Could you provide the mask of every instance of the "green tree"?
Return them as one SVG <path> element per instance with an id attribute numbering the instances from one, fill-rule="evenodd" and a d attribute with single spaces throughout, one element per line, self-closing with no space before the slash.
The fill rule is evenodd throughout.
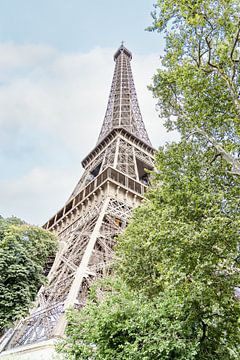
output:
<path id="1" fill-rule="evenodd" d="M 79 312 L 70 312 L 66 341 L 61 346 L 68 358 L 77 359 L 127 359 L 239 359 L 239 315 L 240 305 L 234 294 L 235 286 L 240 283 L 238 256 L 240 214 L 239 213 L 239 178 L 230 174 L 226 175 L 225 170 L 217 161 L 208 168 L 208 156 L 200 150 L 198 144 L 180 143 L 158 152 L 156 163 L 157 172 L 154 176 L 153 189 L 148 193 L 146 202 L 134 212 L 133 218 L 124 234 L 120 237 L 117 249 L 116 275 L 111 281 L 95 286 L 87 306 Z"/>
<path id="2" fill-rule="evenodd" d="M 239 1 L 185 1 L 162 0 L 157 3 L 153 14 L 154 24 L 150 29 L 164 33 L 166 41 L 165 53 L 161 61 L 162 65 L 155 76 L 151 88 L 158 101 L 160 116 L 165 118 L 165 125 L 169 130 L 176 129 L 181 133 L 181 143 L 168 145 L 156 154 L 156 167 L 152 177 L 152 186 L 147 195 L 145 203 L 134 212 L 133 217 L 125 232 L 119 239 L 116 253 L 115 276 L 95 286 L 91 293 L 87 306 L 79 312 L 70 310 L 66 339 L 60 346 L 62 352 L 70 359 L 133 359 L 227 360 L 240 358 L 240 336 L 239 325 L 240 303 L 235 294 L 236 286 L 240 285 L 239 254 L 240 195 L 239 132 L 240 105 L 239 94 L 239 62 L 240 6 Z"/>
<path id="3" fill-rule="evenodd" d="M 26 314 L 40 286 L 45 282 L 46 278 L 44 275 L 44 267 L 47 261 L 48 257 L 54 254 L 56 249 L 56 239 L 52 234 L 38 227 L 28 225 L 19 219 L 15 218 L 4 219 L 0 217 L 0 335 L 17 320 Z"/>
<path id="4" fill-rule="evenodd" d="M 239 150 L 240 112 L 240 76 L 239 72 L 240 56 L 240 4 L 238 0 L 201 0 L 176 2 L 172 0 L 160 0 L 157 4 L 153 13 L 154 24 L 149 30 L 158 31 L 165 34 L 166 43 L 165 54 L 162 58 L 162 67 L 158 70 L 151 88 L 158 100 L 158 106 L 161 116 L 166 119 L 165 124 L 169 130 L 178 129 L 183 137 L 196 136 L 200 142 L 204 138 L 204 147 L 210 146 L 215 148 L 216 156 L 222 156 L 231 166 L 232 172 L 240 175 Z"/>

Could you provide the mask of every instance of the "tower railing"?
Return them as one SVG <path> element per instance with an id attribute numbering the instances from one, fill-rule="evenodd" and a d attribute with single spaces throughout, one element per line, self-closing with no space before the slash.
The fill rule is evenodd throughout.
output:
<path id="1" fill-rule="evenodd" d="M 146 190 L 147 186 L 141 182 L 134 179 L 124 174 L 124 173 L 109 166 L 103 171 L 99 174 L 81 191 L 72 199 L 49 220 L 43 227 L 46 229 L 50 229 L 53 227 L 78 206 L 82 202 L 99 188 L 102 187 L 105 182 L 110 181 L 114 183 L 119 186 L 126 188 L 126 190 L 131 191 L 137 195 L 143 197 Z"/>

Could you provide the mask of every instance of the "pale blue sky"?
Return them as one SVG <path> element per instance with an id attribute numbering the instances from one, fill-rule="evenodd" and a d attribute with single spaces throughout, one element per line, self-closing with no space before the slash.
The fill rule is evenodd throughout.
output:
<path id="1" fill-rule="evenodd" d="M 0 0 L 0 41 L 14 41 L 18 43 L 43 43 L 51 45 L 63 51 L 88 51 L 95 46 L 106 47 L 113 47 L 120 43 L 121 39 L 127 41 L 128 46 L 136 52 L 143 54 L 159 50 L 159 35 L 149 33 L 143 30 L 152 23 L 150 12 L 153 10 L 153 0 L 123 0 L 119 1 L 105 0 L 93 0 L 89 1 L 79 0 Z"/>
<path id="2" fill-rule="evenodd" d="M 145 28 L 151 24 L 151 14 L 154 0 L 123 0 L 119 1 L 101 0 L 0 0 L 0 215 L 7 216 L 15 215 L 31 223 L 41 224 L 48 220 L 65 202 L 71 193 L 81 174 L 81 161 L 95 145 L 104 116 L 114 68 L 113 55 L 122 40 L 126 41 L 126 45 L 133 53 L 132 68 L 143 118 L 153 144 L 156 147 L 172 139 L 173 134 L 167 134 L 155 110 L 156 101 L 146 88 L 159 64 L 159 57 L 163 51 L 163 40 L 159 34 L 146 32 Z"/>

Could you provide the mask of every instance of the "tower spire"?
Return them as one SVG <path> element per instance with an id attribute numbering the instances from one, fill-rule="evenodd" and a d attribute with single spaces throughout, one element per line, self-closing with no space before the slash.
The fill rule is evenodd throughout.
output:
<path id="1" fill-rule="evenodd" d="M 110 93 L 106 112 L 98 140 L 98 144 L 115 128 L 123 128 L 147 144 L 151 146 L 151 144 L 143 122 L 142 117 L 138 103 L 130 62 L 132 58 L 131 52 L 124 46 L 123 40 L 120 46 L 114 55 L 115 68 Z"/>

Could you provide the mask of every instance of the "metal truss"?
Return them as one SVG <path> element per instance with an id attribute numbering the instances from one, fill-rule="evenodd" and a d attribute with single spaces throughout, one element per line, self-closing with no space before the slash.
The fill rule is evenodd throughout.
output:
<path id="1" fill-rule="evenodd" d="M 101 204 L 92 208 L 85 217 L 81 218 L 81 222 L 77 228 L 64 239 L 62 238 L 64 245 L 60 253 L 56 258 L 48 278 L 48 285 L 41 288 L 38 295 L 35 308 L 30 316 L 20 322 L 14 331 L 7 345 L 7 349 L 17 346 L 31 344 L 43 340 L 49 339 L 59 334 L 59 326 L 61 330 L 65 330 L 58 324 L 62 322 L 62 317 L 66 308 L 73 306 L 80 308 L 84 306 L 88 295 L 89 287 L 95 279 L 107 275 L 111 270 L 111 263 L 113 256 L 113 248 L 116 242 L 114 237 L 125 228 L 132 208 L 124 203 L 112 198 L 107 198 L 102 200 Z"/>
<path id="2" fill-rule="evenodd" d="M 112 166 L 113 168 L 114 164 L 115 154 L 116 153 L 117 141 L 115 140 L 107 147 L 105 152 L 104 155 L 103 161 L 101 169 L 101 171 L 105 170 L 108 166 Z"/>
<path id="3" fill-rule="evenodd" d="M 74 197 L 80 191 L 90 182 L 94 179 L 94 170 L 99 167 L 98 171 L 100 173 L 110 166 L 119 170 L 125 174 L 133 178 L 138 180 L 139 176 L 137 166 L 137 159 L 142 161 L 148 168 L 153 168 L 153 160 L 152 155 L 145 150 L 133 145 L 133 144 L 126 139 L 119 135 L 105 147 L 105 148 L 93 161 L 89 163 L 84 172 L 79 182 L 71 195 L 70 199 Z"/>
<path id="4" fill-rule="evenodd" d="M 84 172 L 79 181 L 72 194 L 70 198 L 72 198 L 80 191 L 81 191 L 86 184 L 86 183 L 91 181 L 92 180 L 91 171 L 97 166 L 102 163 L 105 153 L 102 153 L 98 156 L 86 167 Z"/>
<path id="5" fill-rule="evenodd" d="M 137 178 L 137 172 L 135 160 L 134 151 L 134 147 L 123 139 L 120 139 L 119 146 L 118 154 L 117 169 L 130 176 L 135 179 Z"/>
<path id="6" fill-rule="evenodd" d="M 122 127 L 124 128 L 146 143 L 151 146 L 150 140 L 146 131 L 138 103 L 131 67 L 130 62 L 132 57 L 130 52 L 122 45 L 118 50 L 115 56 L 115 61 L 116 61 L 113 79 L 111 87 L 109 99 L 103 125 L 99 136 L 98 143 L 102 141 L 113 128 L 118 127 Z"/>

